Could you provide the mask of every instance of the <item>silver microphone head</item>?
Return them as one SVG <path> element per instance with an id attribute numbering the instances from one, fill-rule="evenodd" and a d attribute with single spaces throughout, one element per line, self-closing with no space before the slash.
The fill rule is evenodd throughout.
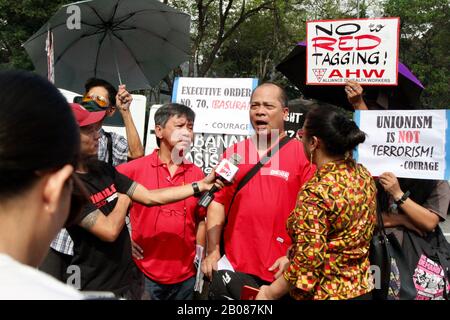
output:
<path id="1" fill-rule="evenodd" d="M 242 158 L 241 157 L 239 154 L 232 154 L 229 160 L 235 165 L 238 165 L 241 161 Z"/>

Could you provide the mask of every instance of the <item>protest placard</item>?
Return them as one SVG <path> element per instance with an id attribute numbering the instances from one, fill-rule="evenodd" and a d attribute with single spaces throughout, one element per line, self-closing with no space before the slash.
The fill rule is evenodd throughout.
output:
<path id="1" fill-rule="evenodd" d="M 186 157 L 186 159 L 202 169 L 206 174 L 210 172 L 215 167 L 219 164 L 220 157 L 225 150 L 232 145 L 247 138 L 247 135 L 220 134 L 194 133 L 194 140 Z M 153 105 L 150 110 L 149 115 L 149 122 L 146 141 L 145 152 L 146 155 L 150 154 L 157 146 L 155 131 L 155 127 L 154 116 L 156 112 L 162 105 Z"/>
<path id="2" fill-rule="evenodd" d="M 219 163 L 220 157 L 225 150 L 232 145 L 247 138 L 249 135 L 220 134 L 194 133 L 194 140 L 191 146 L 190 151 L 186 158 L 199 167 L 207 174 Z M 291 137 L 295 137 L 296 131 L 302 127 L 306 108 L 298 104 L 290 105 L 290 111 L 285 123 L 285 127 L 287 134 Z M 148 123 L 149 123 L 148 128 L 145 147 L 145 154 L 148 155 L 157 147 L 155 132 L 154 115 L 161 105 L 154 105 L 150 108 Z M 249 117 L 247 113 L 247 118 Z"/>
<path id="3" fill-rule="evenodd" d="M 247 78 L 198 78 L 180 77 L 175 80 L 172 98 L 172 102 L 180 103 L 188 106 L 192 108 L 196 114 L 194 132 L 199 133 L 231 134 L 242 135 L 250 135 L 253 131 L 249 118 L 250 99 L 252 91 L 257 85 L 259 79 Z"/>
<path id="4" fill-rule="evenodd" d="M 354 117 L 361 130 L 367 134 L 366 141 L 360 145 L 354 155 L 355 159 L 366 167 L 375 177 L 384 172 L 393 172 L 397 177 L 444 180 L 450 179 L 450 131 L 448 125 L 450 110 L 394 110 L 382 111 L 369 110 L 365 111 L 356 111 Z"/>
<path id="5" fill-rule="evenodd" d="M 399 18 L 378 18 L 372 19 L 321 20 L 307 22 L 307 61 L 306 84 L 311 85 L 342 85 L 348 80 L 353 80 L 366 85 L 397 85 L 398 52 L 399 38 Z"/>

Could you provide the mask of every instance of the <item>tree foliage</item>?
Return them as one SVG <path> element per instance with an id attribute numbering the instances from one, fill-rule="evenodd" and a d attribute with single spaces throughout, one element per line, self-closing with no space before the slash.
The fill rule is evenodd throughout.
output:
<path id="1" fill-rule="evenodd" d="M 13 68 L 17 68 L 29 70 L 33 70 L 33 66 L 22 45 L 28 38 L 40 28 L 61 5 L 68 2 L 61 0 L 0 0 L 0 69 Z"/>
<path id="2" fill-rule="evenodd" d="M 385 16 L 399 16 L 401 21 L 400 58 L 413 72 L 421 81 L 426 88 L 422 95 L 422 103 L 425 108 L 448 108 L 449 94 L 450 59 L 449 55 L 450 49 L 448 38 L 450 33 L 450 2 L 447 0 L 388 0 L 384 5 Z"/>
<path id="3" fill-rule="evenodd" d="M 305 0 L 164 0 L 163 2 L 191 15 L 191 52 L 190 59 L 185 68 L 177 68 L 167 76 L 153 95 L 158 98 L 161 87 L 171 93 L 174 76 L 249 77 L 282 82 L 295 97 L 300 93 L 274 68 L 305 36 L 305 21 L 315 19 L 353 18 L 359 13 L 359 17 L 396 16 L 401 17 L 401 31 L 400 58 L 418 77 L 426 87 L 422 100 L 424 107 L 446 108 L 449 99 L 449 20 L 449 4 L 448 0 Z M 0 68 L 19 68 L 32 70 L 33 66 L 21 45 L 49 19 L 61 5 L 71 2 L 67 0 L 0 0 Z"/>

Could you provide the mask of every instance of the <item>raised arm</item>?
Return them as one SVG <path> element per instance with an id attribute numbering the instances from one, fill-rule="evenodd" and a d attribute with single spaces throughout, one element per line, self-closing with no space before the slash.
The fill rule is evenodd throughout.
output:
<path id="1" fill-rule="evenodd" d="M 363 89 L 359 83 L 355 81 L 351 80 L 350 80 L 346 82 L 345 89 L 344 89 L 347 95 L 347 99 L 354 109 L 355 110 L 368 110 L 368 108 L 363 98 Z"/>
<path id="2" fill-rule="evenodd" d="M 126 89 L 125 85 L 120 85 L 116 97 L 116 105 L 123 118 L 126 131 L 126 135 L 128 146 L 128 159 L 135 159 L 144 156 L 144 149 L 140 139 L 136 128 L 130 111 L 130 107 L 132 100 L 132 96 Z"/>

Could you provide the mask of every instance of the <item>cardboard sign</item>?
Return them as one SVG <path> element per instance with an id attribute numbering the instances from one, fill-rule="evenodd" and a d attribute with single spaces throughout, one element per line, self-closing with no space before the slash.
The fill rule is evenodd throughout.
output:
<path id="1" fill-rule="evenodd" d="M 450 179 L 450 130 L 448 126 L 450 110 L 396 110 L 382 111 L 368 110 L 368 111 L 355 111 L 355 121 L 363 132 L 367 134 L 366 141 L 360 145 L 354 155 L 355 159 L 369 170 L 373 176 L 378 176 L 384 172 L 392 172 L 398 177 L 424 179 L 446 180 Z"/>
<path id="2" fill-rule="evenodd" d="M 251 94 L 258 83 L 258 79 L 248 78 L 196 78 L 180 77 L 175 80 L 172 97 L 172 101 L 183 104 L 193 109 L 196 115 L 194 130 L 197 133 L 233 134 L 240 135 L 250 135 L 253 131 L 249 118 L 250 100 Z"/>
<path id="3" fill-rule="evenodd" d="M 366 85 L 397 85 L 398 52 L 399 40 L 399 18 L 378 18 L 376 19 L 330 20 L 311 21 L 307 22 L 307 61 L 306 84 L 311 85 L 342 85 L 348 80 L 353 80 Z"/>
<path id="4" fill-rule="evenodd" d="M 212 168 L 218 166 L 222 154 L 227 148 L 234 144 L 246 139 L 249 135 L 220 134 L 195 133 L 193 142 L 191 146 L 191 151 L 187 157 L 187 159 L 202 169 L 207 174 L 211 172 Z M 296 104 L 289 107 L 289 114 L 285 122 L 285 128 L 288 135 L 293 138 L 295 135 L 298 129 L 302 128 L 305 115 L 308 109 L 307 107 Z M 154 115 L 161 105 L 153 105 L 150 109 L 148 121 L 148 130 L 146 135 L 145 154 L 146 155 L 150 154 L 157 146 L 155 135 Z M 248 113 L 246 118 L 249 118 Z"/>

